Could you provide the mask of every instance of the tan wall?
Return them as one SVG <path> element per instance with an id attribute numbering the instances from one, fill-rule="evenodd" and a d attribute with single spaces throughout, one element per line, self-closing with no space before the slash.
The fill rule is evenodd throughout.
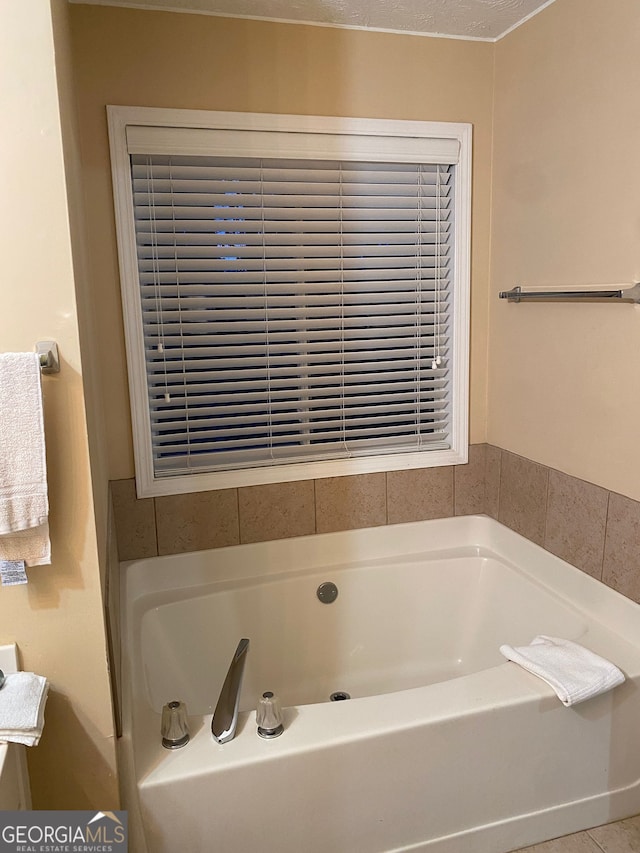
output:
<path id="1" fill-rule="evenodd" d="M 50 502 L 52 565 L 30 569 L 28 586 L 0 589 L 0 642 L 17 641 L 24 668 L 48 676 L 52 686 L 47 705 L 45 729 L 40 745 L 28 751 L 35 808 L 112 808 L 117 802 L 113 732 L 93 507 L 66 192 L 50 4 L 41 0 L 13 0 L 0 4 L 0 105 L 4 129 L 0 137 L 0 185 L 3 189 L 0 216 L 0 246 L 3 262 L 0 338 L 2 351 L 31 351 L 38 339 L 57 339 L 63 366 L 58 376 L 44 378 L 44 403 Z"/>
<path id="2" fill-rule="evenodd" d="M 471 442 L 484 441 L 486 417 L 486 351 L 493 45 L 489 44 L 180 14 L 82 5 L 71 6 L 85 185 L 88 199 L 87 218 L 99 347 L 102 353 L 100 382 L 104 393 L 111 479 L 129 478 L 134 473 L 111 190 L 105 105 L 112 104 L 405 119 L 473 122 L 474 128 L 474 175 L 472 315 Z"/>
<path id="3" fill-rule="evenodd" d="M 640 169 L 638 165 L 640 66 L 639 59 L 640 5 L 634 0 L 559 0 L 496 45 L 491 291 L 490 300 L 488 441 L 498 446 L 635 499 L 640 499 L 640 457 L 636 452 L 640 423 L 640 306 L 588 304 L 508 304 L 498 301 L 497 291 L 515 286 L 597 285 L 640 281 Z"/>
<path id="4" fill-rule="evenodd" d="M 77 115 L 68 0 L 51 0 L 55 64 L 58 89 L 66 187 L 70 226 L 71 245 L 75 282 L 77 320 L 82 358 L 83 385 L 93 489 L 98 550 L 103 591 L 106 585 L 108 492 L 108 476 L 103 404 L 97 377 L 101 356 L 95 331 L 95 310 L 88 256 L 84 206 L 84 197 L 80 161 L 80 139 Z"/>

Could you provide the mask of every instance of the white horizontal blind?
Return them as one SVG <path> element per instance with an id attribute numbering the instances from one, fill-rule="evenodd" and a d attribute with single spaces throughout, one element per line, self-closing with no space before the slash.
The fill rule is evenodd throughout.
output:
<path id="1" fill-rule="evenodd" d="M 454 165 L 132 154 L 131 167 L 139 277 L 155 476 L 244 468 L 304 461 L 451 447 L 450 340 L 452 320 Z"/>

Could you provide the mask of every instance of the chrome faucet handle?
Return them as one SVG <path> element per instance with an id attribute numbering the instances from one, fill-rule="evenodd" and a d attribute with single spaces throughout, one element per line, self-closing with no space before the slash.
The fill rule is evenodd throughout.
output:
<path id="1" fill-rule="evenodd" d="M 173 701 L 164 705 L 162 712 L 161 725 L 162 745 L 168 749 L 176 749 L 185 746 L 188 742 L 190 738 L 188 727 L 186 707 L 184 703 L 180 701 Z"/>
<path id="2" fill-rule="evenodd" d="M 282 734 L 284 730 L 283 721 L 283 715 L 279 698 L 270 691 L 266 691 L 259 700 L 256 712 L 257 734 L 264 738 L 275 738 Z"/>
<path id="3" fill-rule="evenodd" d="M 228 742 L 235 736 L 239 707 L 241 685 L 247 653 L 250 640 L 245 638 L 239 642 L 233 657 L 228 671 L 212 718 L 211 727 L 212 737 L 220 744 Z"/>

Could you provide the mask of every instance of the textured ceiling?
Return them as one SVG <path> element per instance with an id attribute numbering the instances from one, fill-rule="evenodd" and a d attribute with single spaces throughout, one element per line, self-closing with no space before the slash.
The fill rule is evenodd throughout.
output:
<path id="1" fill-rule="evenodd" d="M 492 40 L 497 39 L 555 0 L 69 0 L 73 2 L 204 13 L 375 29 Z"/>

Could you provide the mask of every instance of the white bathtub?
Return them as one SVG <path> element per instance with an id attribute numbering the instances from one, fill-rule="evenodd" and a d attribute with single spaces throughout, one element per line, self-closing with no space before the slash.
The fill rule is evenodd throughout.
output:
<path id="1" fill-rule="evenodd" d="M 141 816 L 148 853 L 301 853 L 381 853 L 424 850 L 433 853 L 498 853 L 640 812 L 640 607 L 488 518 L 466 517 L 283 540 L 122 564 L 123 734 L 121 743 L 131 819 Z M 628 680 L 614 691 L 568 710 L 545 683 L 501 658 L 500 644 L 526 644 L 538 633 L 574 639 L 618 664 Z M 236 739 L 219 746 L 210 735 L 211 715 L 235 647 L 242 636 L 250 639 Z M 192 740 L 185 748 L 169 752 L 160 745 L 160 712 L 165 701 L 183 699 L 189 709 Z M 285 734 L 271 741 L 257 737 L 254 707 L 265 689 L 279 694 L 285 707 Z M 315 590 L 325 580 L 336 584 L 340 592 L 334 604 L 321 604 Z M 333 691 L 348 691 L 352 701 L 328 702 Z"/>

